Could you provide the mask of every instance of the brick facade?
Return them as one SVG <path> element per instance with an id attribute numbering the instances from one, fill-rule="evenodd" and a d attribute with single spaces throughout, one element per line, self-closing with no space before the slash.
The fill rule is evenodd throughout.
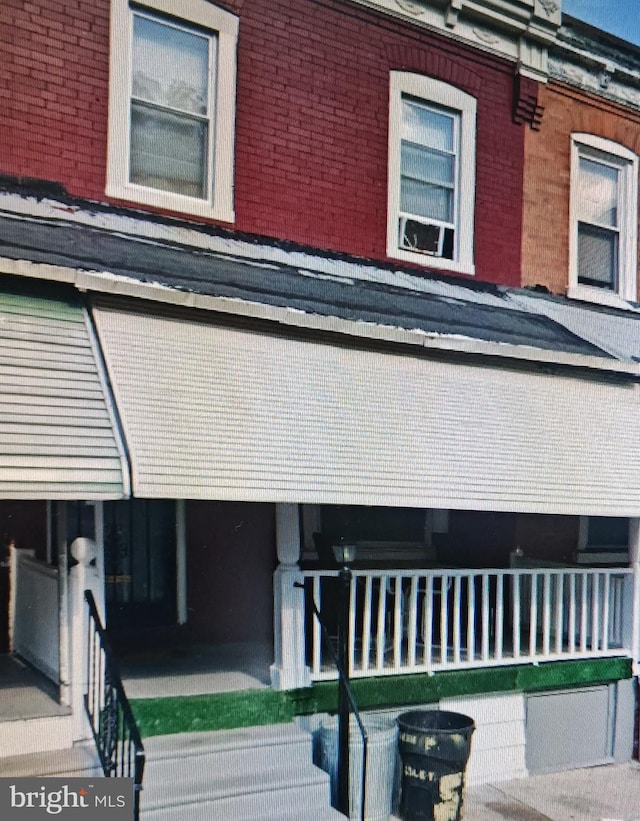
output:
<path id="1" fill-rule="evenodd" d="M 247 0 L 220 4 L 240 15 L 236 125 L 235 228 L 241 231 L 386 262 L 387 151 L 389 71 L 402 70 L 424 73 L 454 85 L 478 98 L 475 255 L 476 279 L 519 284 L 524 126 L 512 124 L 513 66 L 442 36 L 347 3 L 306 0 Z M 54 7 L 46 0 L 5 0 L 0 29 L 2 117 L 0 121 L 0 174 L 58 181 L 74 196 L 104 201 L 108 88 L 109 0 L 63 0 Z"/>
<path id="2" fill-rule="evenodd" d="M 569 268 L 569 212 L 571 133 L 585 133 L 611 140 L 640 155 L 640 112 L 620 106 L 606 100 L 551 81 L 546 87 L 540 89 L 540 100 L 545 109 L 543 128 L 539 132 L 527 131 L 525 141 L 524 208 L 523 220 L 522 281 L 523 286 L 543 286 L 553 293 L 564 294 L 568 286 Z"/>

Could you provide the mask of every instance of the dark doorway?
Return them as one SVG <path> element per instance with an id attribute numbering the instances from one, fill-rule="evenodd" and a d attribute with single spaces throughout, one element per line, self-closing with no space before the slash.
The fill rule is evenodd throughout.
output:
<path id="1" fill-rule="evenodd" d="M 174 501 L 133 499 L 124 501 L 106 502 L 104 508 L 105 597 L 108 624 L 110 628 L 149 628 L 176 624 L 176 510 Z"/>

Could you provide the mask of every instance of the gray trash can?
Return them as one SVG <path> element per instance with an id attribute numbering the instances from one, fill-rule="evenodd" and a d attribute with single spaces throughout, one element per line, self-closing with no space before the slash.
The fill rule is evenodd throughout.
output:
<path id="1" fill-rule="evenodd" d="M 398 718 L 399 731 L 399 748 L 402 761 L 402 776 L 400 818 L 406 821 L 457 821 L 463 817 L 464 783 L 465 770 L 470 752 L 471 738 L 475 728 L 474 720 L 463 714 L 437 710 L 417 710 L 401 714 Z"/>
<path id="2" fill-rule="evenodd" d="M 362 721 L 367 735 L 367 764 L 365 810 L 365 818 L 369 821 L 388 821 L 393 810 L 393 796 L 397 757 L 397 747 L 398 728 L 395 720 L 379 717 L 363 717 Z M 355 718 L 351 715 L 349 739 L 349 819 L 359 820 L 361 815 L 362 753 L 362 738 Z M 331 804 L 337 808 L 338 721 L 336 716 L 322 722 L 319 734 L 319 753 L 320 767 L 331 776 Z"/>

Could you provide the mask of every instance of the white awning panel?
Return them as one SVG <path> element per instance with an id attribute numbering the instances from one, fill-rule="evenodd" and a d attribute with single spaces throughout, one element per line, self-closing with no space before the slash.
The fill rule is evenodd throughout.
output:
<path id="1" fill-rule="evenodd" d="M 640 438 L 638 386 L 627 382 L 495 367 L 356 349 L 179 319 L 123 312 L 106 305 L 95 310 L 96 322 L 130 452 L 135 496 L 456 508 L 603 515 L 640 515 Z"/>
<path id="2" fill-rule="evenodd" d="M 128 492 L 128 479 L 124 460 L 101 381 L 83 309 L 78 305 L 55 299 L 0 293 L 0 499 L 75 499 L 79 500 L 123 498 Z"/>

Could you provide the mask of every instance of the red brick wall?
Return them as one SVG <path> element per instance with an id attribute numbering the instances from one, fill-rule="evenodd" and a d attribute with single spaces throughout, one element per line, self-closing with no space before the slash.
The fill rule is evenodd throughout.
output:
<path id="1" fill-rule="evenodd" d="M 92 198 L 104 199 L 108 93 L 109 0 L 35 0 L 3 0 L 0 6 L 0 172 L 60 182 L 72 193 Z"/>
<path id="2" fill-rule="evenodd" d="M 511 123 L 513 69 L 509 65 L 437 35 L 344 2 L 312 0 L 232 0 L 220 4 L 240 12 L 237 106 L 235 199 L 237 229 L 330 250 L 386 261 L 387 139 L 389 70 L 420 71 L 455 85 L 478 98 L 477 181 L 475 252 L 477 278 L 513 284 L 519 283 L 523 144 L 525 128 Z M 0 172 L 59 181 L 74 195 L 104 200 L 108 83 L 108 0 L 32 0 L 4 0 L 2 5 L 0 94 L 4 113 L 0 121 Z"/>

